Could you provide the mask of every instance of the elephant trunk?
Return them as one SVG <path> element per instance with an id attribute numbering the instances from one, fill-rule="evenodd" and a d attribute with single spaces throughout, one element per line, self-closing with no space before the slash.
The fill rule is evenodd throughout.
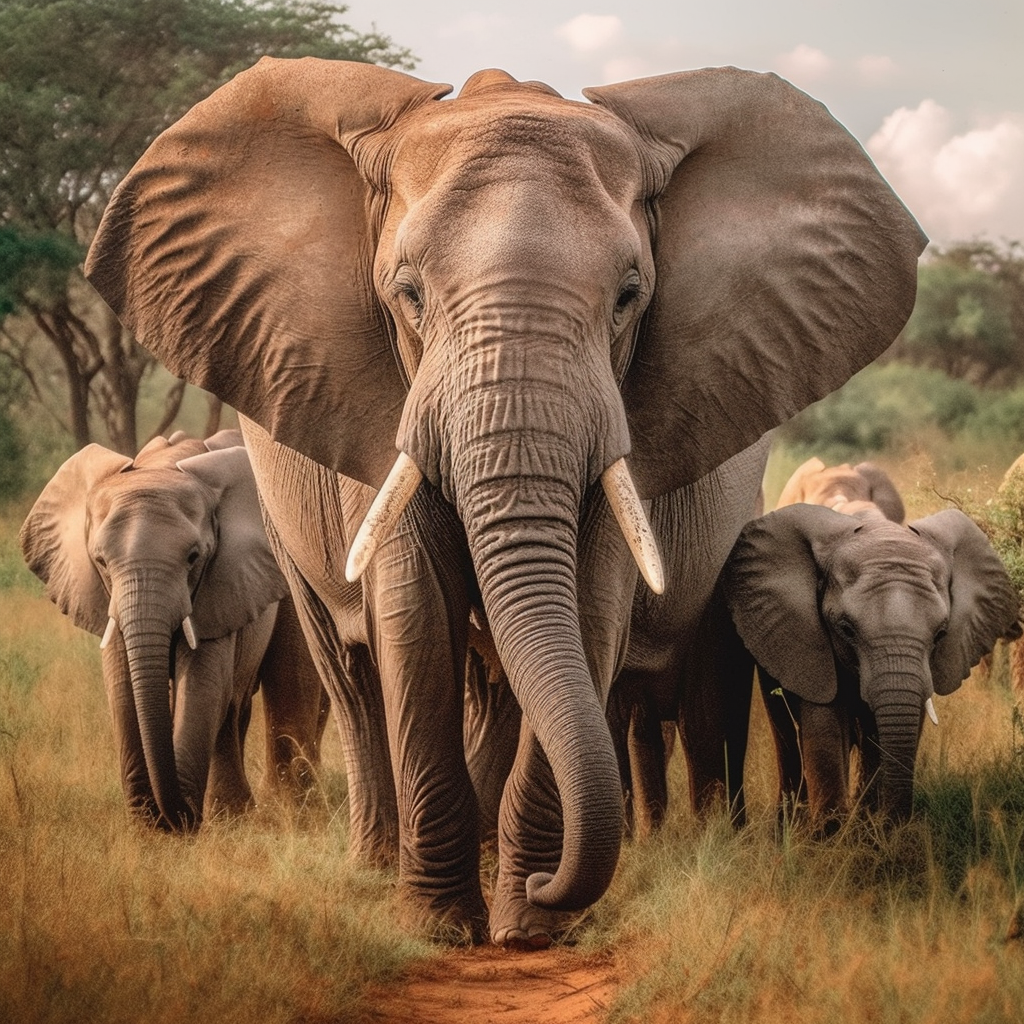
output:
<path id="1" fill-rule="evenodd" d="M 509 682 L 551 766 L 562 804 L 563 840 L 561 860 L 555 875 L 536 873 L 527 880 L 527 895 L 532 904 L 555 910 L 577 910 L 589 906 L 602 895 L 610 883 L 617 861 L 623 827 L 622 795 L 616 758 L 601 703 L 584 654 L 576 594 L 576 538 L 579 498 L 572 487 L 519 477 L 477 484 L 460 496 L 464 523 L 491 630 Z"/>
<path id="2" fill-rule="evenodd" d="M 199 825 L 202 810 L 185 799 L 179 780 L 175 757 L 170 699 L 170 659 L 172 636 L 183 617 L 167 607 L 168 584 L 161 576 L 159 584 L 144 574 L 135 574 L 122 583 L 116 596 L 120 629 L 125 647 L 140 736 L 151 785 L 162 819 L 161 823 L 174 830 L 190 831 Z"/>
<path id="3" fill-rule="evenodd" d="M 912 813 L 915 764 L 922 719 L 923 700 L 922 693 L 931 694 L 930 680 L 921 679 L 920 659 L 914 657 L 911 664 L 903 664 L 901 659 L 888 659 L 885 668 L 873 675 L 872 697 L 870 701 L 877 730 L 879 749 L 879 769 L 878 788 L 880 808 L 889 819 L 898 822 L 907 820 Z"/>

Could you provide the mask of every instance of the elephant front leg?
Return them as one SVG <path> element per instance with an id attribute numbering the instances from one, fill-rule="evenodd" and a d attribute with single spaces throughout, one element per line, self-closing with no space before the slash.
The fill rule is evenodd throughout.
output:
<path id="1" fill-rule="evenodd" d="M 848 722 L 835 704 L 819 704 L 803 700 L 800 709 L 800 740 L 810 813 L 816 828 L 826 835 L 834 833 L 849 809 L 849 799 L 851 738 Z"/>
<path id="2" fill-rule="evenodd" d="M 765 708 L 770 722 L 776 754 L 778 773 L 778 805 L 779 825 L 792 818 L 797 808 L 807 805 L 807 794 L 798 734 L 797 724 L 801 701 L 796 695 L 784 691 L 779 682 L 758 665 L 757 672 Z"/>
<path id="3" fill-rule="evenodd" d="M 375 644 L 383 691 L 399 816 L 399 881 L 417 914 L 424 913 L 444 937 L 467 935 L 474 942 L 484 939 L 487 915 L 479 878 L 480 829 L 477 802 L 467 767 L 463 743 L 463 722 L 468 606 L 464 593 L 450 578 L 446 584 L 437 567 L 436 536 L 425 542 L 421 530 L 412 535 L 399 532 L 376 556 L 372 565 Z M 449 556 L 439 561 L 450 566 L 459 562 Z"/>
<path id="4" fill-rule="evenodd" d="M 534 871 L 554 872 L 559 865 L 562 849 L 562 807 L 551 768 L 528 722 L 523 719 L 517 756 L 505 787 L 499 815 L 499 870 L 493 893 L 490 920 L 491 939 L 495 944 L 526 949 L 545 949 L 578 918 L 577 914 L 551 911 L 531 905 L 526 896 L 526 880 Z"/>
<path id="5" fill-rule="evenodd" d="M 205 807 L 211 815 L 240 813 L 252 807 L 253 797 L 244 770 L 242 743 L 249 714 L 258 658 L 241 639 L 248 629 L 269 635 L 274 613 L 273 606 L 255 623 L 239 633 L 213 639 L 202 640 L 196 650 L 191 650 L 183 640 L 179 640 L 176 652 L 177 667 L 174 708 L 174 751 L 179 782 L 184 798 L 200 811 Z"/>

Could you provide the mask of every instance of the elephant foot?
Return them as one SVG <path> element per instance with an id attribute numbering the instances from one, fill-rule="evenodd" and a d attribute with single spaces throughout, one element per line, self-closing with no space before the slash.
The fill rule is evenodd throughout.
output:
<path id="1" fill-rule="evenodd" d="M 496 894 L 490 917 L 490 940 L 496 945 L 524 951 L 545 950 L 554 942 L 563 941 L 570 930 L 581 918 L 577 913 L 552 911 L 529 904 L 524 895 L 520 897 L 501 898 Z"/>
<path id="2" fill-rule="evenodd" d="M 422 933 L 431 940 L 445 945 L 458 946 L 480 945 L 487 941 L 487 909 L 482 897 L 478 894 L 467 896 L 453 901 L 449 898 L 441 900 L 434 896 L 428 898 L 414 891 L 407 891 L 402 902 L 404 922 L 409 929 Z"/>

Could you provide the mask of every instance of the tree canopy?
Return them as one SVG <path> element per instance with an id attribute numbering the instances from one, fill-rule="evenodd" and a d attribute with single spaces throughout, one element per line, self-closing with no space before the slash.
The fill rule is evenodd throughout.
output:
<path id="1" fill-rule="evenodd" d="M 94 416 L 101 415 L 113 446 L 129 455 L 137 451 L 136 405 L 141 380 L 155 365 L 82 280 L 80 264 L 113 188 L 157 134 L 232 75 L 267 54 L 284 57 L 314 56 L 371 62 L 410 70 L 415 63 L 411 53 L 375 31 L 361 35 L 340 20 L 347 6 L 315 0 L 4 0 L 0 12 L 0 352 L 25 375 L 37 398 L 47 403 L 81 446 L 92 439 Z M 60 397 L 67 409 L 54 410 L 58 398 L 46 382 L 55 376 L 65 378 Z"/>
<path id="2" fill-rule="evenodd" d="M 950 375 L 984 385 L 1017 383 L 1024 379 L 1024 247 L 1019 243 L 1000 245 L 987 241 L 961 243 L 933 253 L 920 265 L 916 306 L 902 334 L 887 357 L 939 369 Z"/>

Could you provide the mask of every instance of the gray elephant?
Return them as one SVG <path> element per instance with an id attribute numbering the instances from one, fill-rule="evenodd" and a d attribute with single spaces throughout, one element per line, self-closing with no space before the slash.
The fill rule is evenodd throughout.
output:
<path id="1" fill-rule="evenodd" d="M 756 519 L 744 528 L 723 574 L 729 602 L 739 633 L 757 662 L 765 703 L 774 731 L 780 777 L 780 805 L 806 803 L 817 826 L 831 831 L 851 808 L 851 789 L 859 803 L 896 821 L 911 814 L 915 759 L 925 713 L 937 722 L 932 696 L 952 693 L 999 638 L 1020 636 L 1018 597 L 1001 562 L 982 531 L 960 510 L 944 510 L 901 527 L 872 506 L 849 516 L 818 505 L 795 504 Z M 859 749 L 860 777 L 850 781 L 851 749 Z"/>
<path id="2" fill-rule="evenodd" d="M 48 596 L 76 625 L 101 637 L 103 671 L 119 753 L 124 793 L 130 810 L 161 829 L 188 830 L 198 827 L 204 812 L 238 812 L 253 802 L 243 763 L 243 743 L 255 688 L 262 684 L 266 714 L 267 768 L 271 784 L 283 792 L 299 792 L 311 782 L 329 704 L 307 650 L 285 580 L 275 562 L 263 527 L 252 471 L 239 431 L 224 431 L 204 442 L 177 435 L 152 439 L 133 460 L 94 443 L 67 459 L 41 493 L 21 528 L 20 541 L 27 564 L 45 583 Z"/>
<path id="3" fill-rule="evenodd" d="M 844 512 L 855 511 L 859 507 L 852 503 L 872 503 L 890 520 L 902 524 L 905 519 L 905 508 L 897 488 L 885 471 L 871 462 L 863 462 L 851 467 L 848 463 L 828 468 L 820 458 L 812 457 L 796 469 L 785 485 L 776 504 L 776 509 L 798 503 L 818 504 Z"/>
<path id="4" fill-rule="evenodd" d="M 778 78 L 723 67 L 586 90 L 587 104 L 492 69 L 472 76 L 454 100 L 440 102 L 451 88 L 365 64 L 265 59 L 211 95 L 160 136 L 122 183 L 106 212 L 87 261 L 86 275 L 126 325 L 171 368 L 239 409 L 274 544 L 342 720 L 357 852 L 386 861 L 396 845 L 400 883 L 419 908 L 501 943 L 545 944 L 558 930 L 560 913 L 589 907 L 608 887 L 624 832 L 620 775 L 604 709 L 612 681 L 673 688 L 684 673 L 694 720 L 685 737 L 699 772 L 698 799 L 725 786 L 724 722 L 732 713 L 716 687 L 717 647 L 697 638 L 724 636 L 725 605 L 711 606 L 715 580 L 759 487 L 766 430 L 839 385 L 888 346 L 912 310 L 923 235 L 853 138 L 818 104 Z M 498 874 L 488 918 L 479 883 L 479 813 L 465 758 L 462 701 L 470 624 L 506 674 L 525 722 L 500 809 Z"/>

